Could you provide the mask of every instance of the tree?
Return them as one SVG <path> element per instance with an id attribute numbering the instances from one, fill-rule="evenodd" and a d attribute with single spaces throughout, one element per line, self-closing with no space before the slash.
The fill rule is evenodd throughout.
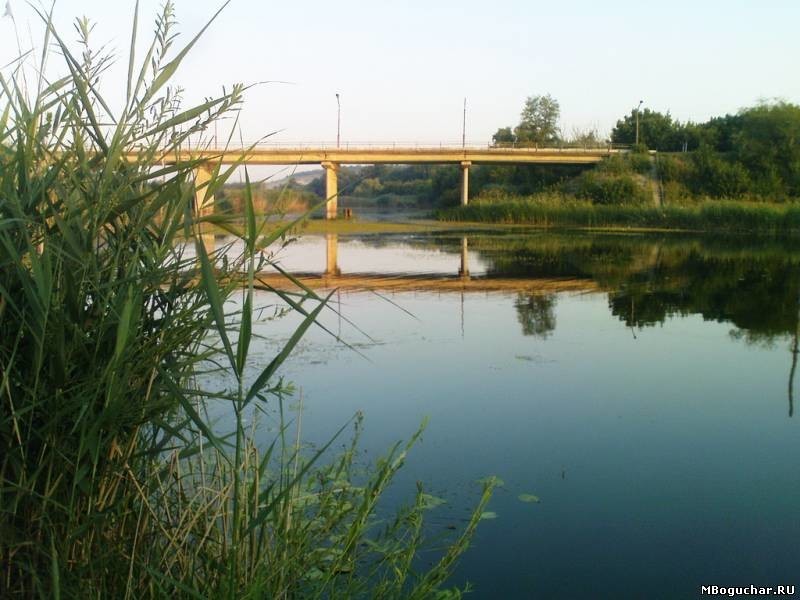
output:
<path id="1" fill-rule="evenodd" d="M 515 137 L 511 127 L 504 127 L 497 130 L 497 131 L 492 137 L 493 142 L 495 145 L 500 144 L 507 144 L 515 142 Z"/>
<path id="2" fill-rule="evenodd" d="M 518 142 L 543 145 L 557 143 L 559 139 L 558 131 L 558 122 L 560 115 L 560 109 L 558 101 L 548 94 L 541 96 L 528 96 L 520 116 L 520 122 L 514 131 Z"/>
<path id="3" fill-rule="evenodd" d="M 763 103 L 739 112 L 740 130 L 733 137 L 733 154 L 749 171 L 757 183 L 757 192 L 769 196 L 779 196 L 784 195 L 797 196 L 800 192 L 800 106 L 779 101 L 774 103 Z"/>
<path id="4" fill-rule="evenodd" d="M 661 151 L 677 151 L 681 150 L 686 137 L 684 130 L 685 126 L 674 120 L 669 113 L 662 113 L 645 108 L 638 114 L 639 128 L 639 142 L 646 145 L 650 148 Z M 611 134 L 612 142 L 622 144 L 634 144 L 636 140 L 636 131 L 637 109 L 633 109 L 629 115 L 625 115 L 622 120 L 618 120 Z"/>
<path id="5" fill-rule="evenodd" d="M 737 145 L 735 139 L 742 127 L 742 114 L 733 115 L 727 114 L 722 117 L 712 117 L 709 121 L 699 124 L 687 124 L 688 136 L 687 150 L 693 150 L 705 145 L 719 152 L 728 153 L 733 151 Z"/>

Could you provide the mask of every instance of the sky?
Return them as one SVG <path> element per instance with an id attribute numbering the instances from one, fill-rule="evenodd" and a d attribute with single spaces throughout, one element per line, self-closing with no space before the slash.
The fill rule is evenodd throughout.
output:
<path id="1" fill-rule="evenodd" d="M 607 136 L 616 121 L 643 100 L 643 107 L 670 113 L 679 120 L 703 121 L 773 97 L 800 104 L 800 34 L 800 3 L 796 0 L 674 0 L 670 2 L 494 0 L 316 1 L 232 0 L 191 52 L 174 81 L 183 87 L 186 106 L 216 93 L 233 83 L 282 82 L 256 85 L 247 92 L 240 120 L 244 140 L 254 140 L 273 132 L 272 141 L 293 142 L 335 141 L 337 122 L 336 92 L 341 98 L 341 137 L 343 142 L 455 143 L 461 141 L 464 98 L 467 102 L 466 141 L 487 144 L 498 127 L 516 124 L 526 96 L 550 93 L 561 105 L 561 127 L 565 133 L 592 128 Z M 69 42 L 77 38 L 71 21 L 84 14 L 97 24 L 93 32 L 96 47 L 105 45 L 118 59 L 101 84 L 111 101 L 122 101 L 134 2 L 127 0 L 57 0 L 54 22 Z M 16 22 L 22 48 L 40 50 L 43 26 L 26 2 L 11 0 L 12 18 L 0 18 L 0 65 L 5 65 L 18 54 L 14 28 Z M 223 3 L 209 0 L 177 0 L 178 45 L 188 42 Z M 140 0 L 139 58 L 150 38 L 161 1 Z"/>

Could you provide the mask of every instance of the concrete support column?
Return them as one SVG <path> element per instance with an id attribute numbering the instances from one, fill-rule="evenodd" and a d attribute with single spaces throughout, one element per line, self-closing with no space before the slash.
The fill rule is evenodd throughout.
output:
<path id="1" fill-rule="evenodd" d="M 213 214 L 214 210 L 214 195 L 210 194 L 208 188 L 211 178 L 211 171 L 204 167 L 199 167 L 194 170 L 195 186 L 195 215 L 200 217 Z"/>
<path id="2" fill-rule="evenodd" d="M 471 165 L 471 161 L 462 161 L 461 164 L 462 171 L 461 194 L 461 205 L 465 207 L 468 203 L 469 195 L 469 168 Z"/>
<path id="3" fill-rule="evenodd" d="M 338 264 L 338 235 L 329 233 L 326 236 L 326 266 L 325 275 L 333 276 L 337 276 L 341 274 Z"/>
<path id="4" fill-rule="evenodd" d="M 322 162 L 321 164 L 326 173 L 326 219 L 336 219 L 338 210 L 338 174 L 339 164 L 331 162 Z"/>
<path id="5" fill-rule="evenodd" d="M 196 217 L 202 217 L 214 214 L 214 195 L 209 193 L 208 187 L 211 180 L 211 171 L 203 167 L 199 167 L 194 170 L 195 198 L 195 203 L 194 208 Z M 202 231 L 206 228 L 206 224 L 201 224 L 201 240 L 207 253 L 210 254 L 215 251 L 215 237 L 213 233 L 206 233 Z"/>
<path id="6" fill-rule="evenodd" d="M 459 275 L 463 278 L 469 278 L 468 250 L 468 240 L 467 236 L 463 236 L 461 240 L 461 249 L 460 264 Z"/>

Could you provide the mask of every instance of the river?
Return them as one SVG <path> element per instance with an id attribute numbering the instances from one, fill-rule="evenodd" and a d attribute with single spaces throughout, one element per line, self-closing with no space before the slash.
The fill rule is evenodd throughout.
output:
<path id="1" fill-rule="evenodd" d="M 426 416 L 430 422 L 386 499 L 389 504 L 411 501 L 417 480 L 446 503 L 426 512 L 433 537 L 463 525 L 480 492 L 479 480 L 491 474 L 502 479 L 470 548 L 455 573 L 453 583 L 474 585 L 473 598 L 679 598 L 699 596 L 700 585 L 778 585 L 799 583 L 800 495 L 800 416 L 794 414 L 800 287 L 800 244 L 775 241 L 624 234 L 562 234 L 518 231 L 303 237 L 276 255 L 286 269 L 304 274 L 307 285 L 337 289 L 319 328 L 311 328 L 282 372 L 303 394 L 303 439 L 321 444 L 358 410 L 365 415 L 362 443 L 367 461 L 413 433 Z M 298 318 L 260 321 L 255 332 L 263 336 L 254 359 L 266 360 L 289 338 Z"/>

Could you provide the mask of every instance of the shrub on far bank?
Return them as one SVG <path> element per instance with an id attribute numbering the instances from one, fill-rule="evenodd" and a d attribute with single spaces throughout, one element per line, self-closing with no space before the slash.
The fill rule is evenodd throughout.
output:
<path id="1" fill-rule="evenodd" d="M 649 153 L 640 153 L 631 153 L 628 159 L 632 170 L 637 173 L 645 175 L 650 173 L 652 166 L 651 157 Z"/>
<path id="2" fill-rule="evenodd" d="M 683 184 L 677 181 L 668 180 L 662 182 L 663 193 L 662 198 L 665 203 L 687 204 L 692 204 L 696 202 L 696 200 L 689 189 Z"/>
<path id="3" fill-rule="evenodd" d="M 740 163 L 727 161 L 723 159 L 716 153 L 706 148 L 703 148 L 692 154 L 691 163 L 692 167 L 687 182 L 694 193 L 698 195 L 719 198 L 741 198 L 748 194 L 752 188 L 750 177 L 747 171 Z"/>
<path id="4" fill-rule="evenodd" d="M 734 233 L 757 233 L 773 235 L 786 235 L 800 233 L 800 205 L 757 202 L 707 200 L 689 204 L 668 204 L 662 207 L 650 205 L 597 205 L 586 201 L 564 200 L 557 202 L 530 197 L 506 202 L 486 203 L 476 203 L 463 207 L 439 210 L 436 214 L 437 219 L 445 221 L 521 224 L 541 227 L 586 228 L 625 228 L 666 229 Z"/>
<path id="5" fill-rule="evenodd" d="M 575 194 L 577 198 L 590 200 L 593 204 L 610 205 L 619 205 L 628 204 L 639 205 L 647 202 L 648 196 L 641 183 L 630 174 L 612 175 L 590 171 L 582 174 L 576 181 Z"/>

